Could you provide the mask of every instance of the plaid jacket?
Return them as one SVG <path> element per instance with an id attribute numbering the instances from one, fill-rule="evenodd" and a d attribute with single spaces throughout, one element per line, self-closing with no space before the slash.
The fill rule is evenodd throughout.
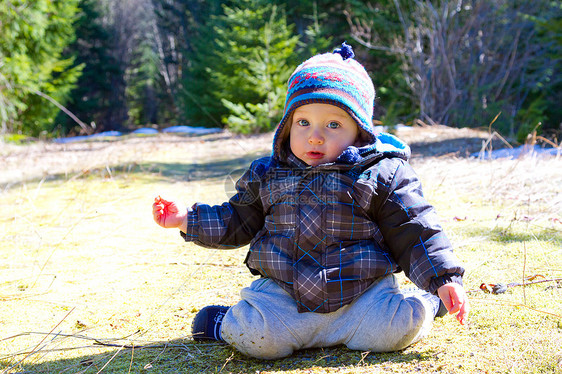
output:
<path id="1" fill-rule="evenodd" d="M 464 270 L 453 254 L 450 243 L 442 231 L 434 210 L 423 197 L 420 182 L 407 161 L 409 148 L 401 149 L 377 140 L 377 144 L 359 149 L 346 160 L 311 168 L 290 153 L 283 161 L 273 156 L 256 160 L 236 184 L 237 193 L 230 201 L 219 206 L 196 204 L 188 215 L 188 229 L 183 238 L 203 246 L 215 248 L 231 248 L 250 244 L 246 262 L 252 273 L 273 279 L 293 296 L 302 312 L 328 313 L 350 303 L 370 286 L 377 278 L 402 270 L 419 287 L 434 293 L 441 285 L 451 282 L 460 283 Z"/>

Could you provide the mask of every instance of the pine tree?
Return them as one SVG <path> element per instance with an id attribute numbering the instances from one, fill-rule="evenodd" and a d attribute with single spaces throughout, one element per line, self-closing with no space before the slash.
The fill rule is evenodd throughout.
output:
<path id="1" fill-rule="evenodd" d="M 68 95 L 80 74 L 82 65 L 73 65 L 73 57 L 62 58 L 63 49 L 75 38 L 72 23 L 77 10 L 78 0 L 37 0 L 32 2 L 21 0 L 5 0 L 0 8 L 0 33 L 2 37 L 0 45 L 0 114 L 3 130 L 35 135 L 50 129 L 60 108 L 52 103 L 62 105 L 68 99 Z"/>
<path id="2" fill-rule="evenodd" d="M 280 117 L 286 90 L 286 82 L 296 63 L 295 50 L 299 39 L 287 23 L 285 15 L 278 7 L 267 2 L 255 0 L 239 0 L 234 7 L 224 7 L 225 14 L 217 20 L 214 30 L 215 34 L 213 59 L 214 63 L 206 70 L 210 78 L 210 87 L 215 98 L 222 103 L 228 111 L 222 117 L 222 122 L 235 132 L 252 133 L 273 129 Z"/>
<path id="3" fill-rule="evenodd" d="M 201 27 L 198 32 L 191 41 L 193 48 L 187 55 L 186 59 L 188 60 L 181 84 L 182 89 L 178 93 L 182 103 L 181 107 L 182 113 L 189 123 L 200 126 L 209 127 L 222 127 L 221 117 L 229 112 L 214 95 L 210 82 L 209 66 L 217 66 L 223 62 L 216 58 L 213 52 L 214 48 L 213 44 L 214 32 L 211 26 L 218 17 L 211 17 L 206 24 Z"/>
<path id="4" fill-rule="evenodd" d="M 152 42 L 153 39 L 147 37 L 137 47 L 134 53 L 130 64 L 127 70 L 127 85 L 126 92 L 129 120 L 135 125 L 140 125 L 153 124 L 158 122 L 158 113 L 160 102 L 157 97 L 159 86 L 158 57 Z"/>
<path id="5" fill-rule="evenodd" d="M 200 96 L 194 88 L 199 82 L 194 78 L 196 74 L 193 68 L 197 53 L 197 44 L 202 42 L 204 51 L 208 49 L 207 39 L 212 40 L 213 35 L 205 34 L 208 30 L 206 24 L 216 15 L 222 13 L 221 0 L 185 0 L 181 1 L 165 0 L 152 0 L 156 20 L 155 37 L 158 53 L 158 67 L 161 77 L 161 86 L 158 92 L 160 103 L 159 117 L 167 122 L 179 121 L 184 122 L 199 122 L 202 113 L 208 123 L 209 117 L 203 114 L 200 109 Z M 200 82 L 204 86 L 209 82 Z M 195 104 L 195 108 L 190 107 Z"/>
<path id="6" fill-rule="evenodd" d="M 65 55 L 76 55 L 75 64 L 84 66 L 82 74 L 70 96 L 68 109 L 78 117 L 89 124 L 93 124 L 97 130 L 103 129 L 111 114 L 113 107 L 120 104 L 110 100 L 112 88 L 111 82 L 116 80 L 123 75 L 122 69 L 111 54 L 111 36 L 101 22 L 104 14 L 97 0 L 81 0 L 79 5 L 80 11 L 77 15 L 74 25 L 76 32 L 76 40 L 65 50 Z M 76 128 L 76 123 L 60 112 L 57 121 L 58 126 L 57 131 L 67 134 L 71 130 Z"/>

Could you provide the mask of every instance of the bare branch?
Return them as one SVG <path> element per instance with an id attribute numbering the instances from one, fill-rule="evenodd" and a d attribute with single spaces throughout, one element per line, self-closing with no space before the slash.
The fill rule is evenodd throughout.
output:
<path id="1" fill-rule="evenodd" d="M 29 91 L 37 95 L 46 99 L 52 103 L 56 106 L 73 120 L 89 135 L 93 133 L 94 129 L 92 126 L 89 126 L 77 117 L 69 110 L 53 98 L 45 93 L 33 89 L 29 89 Z"/>
<path id="2" fill-rule="evenodd" d="M 345 14 L 353 39 L 367 48 L 397 55 L 403 63 L 402 70 L 403 76 L 420 111 L 421 118 L 429 122 L 446 123 L 452 122 L 456 125 L 479 125 L 484 121 L 489 121 L 499 110 L 504 113 L 504 120 L 511 123 L 531 91 L 542 81 L 551 76 L 547 73 L 556 63 L 548 59 L 540 66 L 532 65 L 540 55 L 548 53 L 545 46 L 536 42 L 537 35 L 533 22 L 524 15 L 539 14 L 547 2 L 542 0 L 530 3 L 507 0 L 496 2 L 481 0 L 464 1 L 458 0 L 445 0 L 438 3 L 427 0 L 413 0 L 414 8 L 409 14 L 404 13 L 398 0 L 392 0 L 403 31 L 390 42 L 383 43 L 375 31 L 372 20 L 352 14 L 352 10 L 346 10 Z"/>
<path id="3" fill-rule="evenodd" d="M 343 12 L 350 27 L 351 31 L 351 36 L 354 40 L 368 49 L 377 50 L 393 54 L 402 54 L 406 52 L 404 50 L 372 44 L 371 40 L 372 38 L 372 27 L 367 24 L 367 20 L 354 19 L 349 10 L 345 9 Z"/>

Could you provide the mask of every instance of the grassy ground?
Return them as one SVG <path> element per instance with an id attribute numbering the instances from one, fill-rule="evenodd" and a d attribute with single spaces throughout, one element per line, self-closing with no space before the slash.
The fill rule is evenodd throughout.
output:
<path id="1" fill-rule="evenodd" d="M 414 133 L 399 134 L 411 143 L 415 154 L 412 162 L 423 181 L 427 198 L 437 207 L 444 226 L 467 269 L 465 281 L 473 309 L 468 327 L 462 327 L 450 316 L 437 320 L 430 336 L 401 352 L 385 354 L 351 351 L 343 347 L 298 352 L 292 357 L 276 361 L 263 361 L 246 358 L 226 345 L 194 343 L 190 338 L 190 323 L 197 310 L 210 303 L 230 305 L 238 301 L 238 292 L 253 280 L 242 263 L 246 250 L 214 251 L 183 243 L 176 230 L 164 230 L 152 222 L 151 201 L 157 193 L 170 193 L 181 197 L 188 205 L 196 201 L 220 203 L 227 198 L 232 174 L 258 156 L 268 154 L 272 135 L 236 139 L 221 133 L 202 137 L 160 136 L 60 145 L 42 143 L 20 146 L 0 144 L 0 373 L 136 373 L 215 372 L 230 373 L 343 373 L 392 372 L 497 373 L 562 372 L 562 284 L 554 282 L 512 287 L 499 296 L 478 290 L 481 283 L 522 282 L 526 277 L 538 275 L 534 280 L 562 278 L 562 159 L 531 159 L 483 161 L 464 157 L 481 146 L 482 134 L 459 131 L 419 129 Z"/>

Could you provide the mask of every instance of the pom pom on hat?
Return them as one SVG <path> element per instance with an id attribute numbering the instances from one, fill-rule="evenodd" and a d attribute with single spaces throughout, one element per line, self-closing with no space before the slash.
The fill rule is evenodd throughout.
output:
<path id="1" fill-rule="evenodd" d="M 344 42 L 343 41 L 341 48 L 337 48 L 332 52 L 334 53 L 338 53 L 342 56 L 344 60 L 355 57 L 352 47 Z"/>
<path id="2" fill-rule="evenodd" d="M 375 94 L 374 86 L 370 77 L 362 65 L 354 59 L 355 55 L 351 46 L 344 42 L 339 48 L 335 49 L 333 53 L 326 53 L 313 56 L 298 66 L 289 78 L 288 87 L 283 116 L 277 129 L 274 139 L 274 155 L 279 156 L 282 152 L 282 144 L 288 132 L 284 131 L 286 122 L 290 119 L 294 110 L 300 106 L 315 103 L 322 103 L 334 105 L 346 111 L 357 124 L 361 134 L 361 138 L 368 142 L 374 141 L 376 137 L 372 122 Z"/>

